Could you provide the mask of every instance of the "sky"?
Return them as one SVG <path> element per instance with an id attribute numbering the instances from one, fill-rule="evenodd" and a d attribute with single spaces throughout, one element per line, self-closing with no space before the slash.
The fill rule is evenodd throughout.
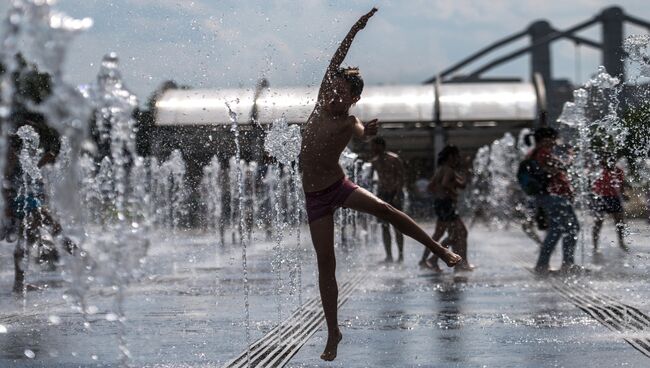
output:
<path id="1" fill-rule="evenodd" d="M 345 64 L 359 67 L 367 85 L 420 83 L 488 44 L 525 28 L 536 19 L 548 19 L 556 29 L 563 29 L 590 18 L 608 6 L 617 5 L 634 16 L 650 20 L 650 8 L 645 0 L 608 1 L 594 0 L 410 0 L 393 1 L 339 0 L 333 1 L 316 0 L 60 0 L 54 7 L 76 18 L 92 17 L 94 26 L 74 40 L 65 65 L 66 79 L 75 84 L 89 83 L 95 79 L 102 56 L 110 51 L 119 54 L 125 83 L 143 102 L 162 82 L 169 79 L 196 88 L 215 88 L 252 87 L 261 76 L 266 77 L 272 86 L 310 86 L 319 83 L 331 55 L 357 18 L 375 6 L 380 9 L 355 39 Z M 568 40 L 552 45 L 554 77 L 585 82 L 601 62 L 599 53 L 586 47 L 576 47 Z M 513 76 L 528 79 L 528 60 L 526 56 L 493 70 L 487 76 Z M 527 45 L 527 38 L 471 66 L 467 72 L 510 50 Z M 600 26 L 595 26 L 581 35 L 600 41 Z M 626 25 L 626 34 L 647 33 L 644 29 Z M 6 14 L 10 0 L 0 2 L 0 14 Z"/>

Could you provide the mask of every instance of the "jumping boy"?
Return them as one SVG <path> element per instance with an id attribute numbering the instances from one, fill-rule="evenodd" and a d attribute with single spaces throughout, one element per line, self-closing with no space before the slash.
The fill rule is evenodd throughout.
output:
<path id="1" fill-rule="evenodd" d="M 338 345 L 342 337 L 338 326 L 337 315 L 338 289 L 335 276 L 334 227 L 333 214 L 336 208 L 345 207 L 368 213 L 392 224 L 402 233 L 416 240 L 438 255 L 451 267 L 460 262 L 462 258 L 434 241 L 408 216 L 347 179 L 339 163 L 340 155 L 352 137 L 367 138 L 376 134 L 378 128 L 376 119 L 364 125 L 356 117 L 349 115 L 349 108 L 359 100 L 363 87 L 363 81 L 358 74 L 358 69 L 341 69 L 340 67 L 356 34 L 365 27 L 369 19 L 378 10 L 374 8 L 356 22 L 338 48 L 328 67 L 320 87 L 316 105 L 304 128 L 300 159 L 310 232 L 316 253 L 319 273 L 319 286 L 328 332 L 328 339 L 321 359 L 330 361 L 336 358 Z"/>

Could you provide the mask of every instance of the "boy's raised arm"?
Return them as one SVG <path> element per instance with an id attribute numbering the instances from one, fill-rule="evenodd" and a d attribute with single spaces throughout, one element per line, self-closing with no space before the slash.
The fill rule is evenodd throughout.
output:
<path id="1" fill-rule="evenodd" d="M 377 8 L 372 8 L 372 10 L 366 14 L 361 17 L 353 26 L 339 46 L 337 50 L 332 58 L 328 67 L 328 72 L 334 71 L 338 70 L 338 69 L 344 60 L 348 52 L 352 42 L 357 33 L 361 30 L 365 28 L 367 22 L 374 14 L 377 10 Z"/>
<path id="2" fill-rule="evenodd" d="M 377 10 L 377 8 L 372 8 L 372 10 L 360 18 L 352 27 L 344 39 L 341 43 L 333 56 L 327 69 L 323 80 L 321 84 L 321 91 L 326 84 L 331 73 L 336 72 L 344 60 L 348 52 L 352 42 L 357 33 L 366 26 L 367 22 L 374 14 Z"/>

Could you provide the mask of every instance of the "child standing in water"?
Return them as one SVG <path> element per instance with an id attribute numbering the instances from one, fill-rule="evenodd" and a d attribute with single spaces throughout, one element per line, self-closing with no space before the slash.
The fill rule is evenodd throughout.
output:
<path id="1" fill-rule="evenodd" d="M 474 267 L 467 262 L 467 229 L 457 210 L 457 202 L 460 191 L 466 187 L 466 179 L 461 173 L 461 158 L 459 149 L 455 146 L 448 145 L 438 154 L 437 167 L 428 189 L 434 194 L 434 208 L 437 218 L 436 227 L 432 238 L 438 242 L 447 231 L 448 237 L 442 242 L 445 246 L 452 245 L 454 250 L 464 259 L 455 270 L 471 271 Z M 419 265 L 428 266 L 437 272 L 441 272 L 438 263 L 438 258 L 435 254 L 428 261 L 429 251 L 425 249 Z"/>
<path id="2" fill-rule="evenodd" d="M 595 254 L 599 254 L 599 242 L 600 234 L 604 219 L 606 214 L 610 214 L 614 220 L 619 244 L 620 248 L 627 252 L 629 249 L 625 242 L 625 220 L 622 202 L 624 194 L 624 184 L 625 180 L 623 170 L 617 166 L 614 157 L 604 157 L 601 161 L 602 170 L 600 175 L 593 185 L 593 192 L 595 196 L 593 205 L 595 214 L 593 229 L 593 250 Z"/>
<path id="3" fill-rule="evenodd" d="M 377 119 L 373 120 L 364 125 L 360 120 L 348 114 L 350 107 L 360 99 L 363 86 L 363 82 L 359 75 L 358 69 L 340 67 L 356 34 L 366 26 L 367 22 L 378 9 L 373 8 L 370 12 L 360 18 L 354 25 L 340 45 L 329 64 L 320 87 L 316 105 L 304 128 L 300 158 L 303 187 L 305 192 L 307 212 L 312 241 L 316 252 L 319 274 L 319 286 L 328 332 L 328 339 L 321 359 L 329 361 L 335 359 L 339 342 L 342 338 L 337 319 L 338 289 L 335 274 L 336 264 L 334 248 L 334 225 L 333 214 L 336 208 L 341 207 L 350 208 L 371 214 L 394 225 L 400 232 L 416 240 L 438 255 L 451 267 L 460 262 L 462 258 L 434 241 L 408 216 L 347 179 L 339 163 L 340 155 L 352 137 L 367 138 L 377 134 Z"/>

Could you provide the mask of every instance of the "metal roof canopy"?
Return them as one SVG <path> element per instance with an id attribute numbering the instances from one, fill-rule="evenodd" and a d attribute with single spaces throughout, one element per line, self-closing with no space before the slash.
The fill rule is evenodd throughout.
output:
<path id="1" fill-rule="evenodd" d="M 446 83 L 439 86 L 440 119 L 444 122 L 473 121 L 531 121 L 536 119 L 537 111 L 537 100 L 534 85 L 529 83 Z M 239 118 L 239 123 L 248 124 L 253 103 L 254 89 L 231 89 L 217 90 L 195 89 L 193 90 L 167 90 L 156 103 L 156 124 L 161 126 L 178 125 L 220 125 L 231 124 L 226 104 L 227 102 Z M 364 121 L 376 118 L 383 122 L 430 122 L 434 120 L 434 108 L 435 94 L 433 85 L 393 85 L 389 86 L 367 86 L 364 90 L 361 100 L 351 109 L 351 113 Z M 264 91 L 257 101 L 258 121 L 263 124 L 270 123 L 283 116 L 291 123 L 304 123 L 313 109 L 317 93 L 317 88 L 290 87 L 292 88 L 270 88 Z"/>

